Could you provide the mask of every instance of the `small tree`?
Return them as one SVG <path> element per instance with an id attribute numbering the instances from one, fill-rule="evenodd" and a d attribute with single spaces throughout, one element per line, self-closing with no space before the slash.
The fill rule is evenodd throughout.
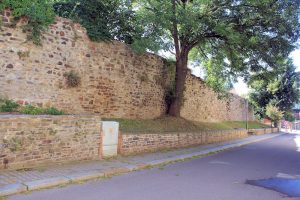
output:
<path id="1" fill-rule="evenodd" d="M 268 104 L 266 108 L 266 114 L 271 120 L 274 125 L 274 127 L 277 127 L 278 126 L 278 122 L 282 119 L 284 115 L 282 111 L 281 111 L 275 106 L 271 104 Z"/>
<path id="2" fill-rule="evenodd" d="M 263 73 L 258 73 L 253 75 L 252 79 L 249 84 L 252 90 L 250 94 L 250 101 L 255 111 L 255 114 L 260 118 L 265 117 L 267 104 L 277 105 L 275 106 L 280 110 L 284 112 L 286 117 L 292 109 L 295 104 L 299 102 L 299 90 L 297 84 L 297 74 L 294 69 L 296 69 L 291 60 L 283 62 L 277 70 L 270 71 Z"/>

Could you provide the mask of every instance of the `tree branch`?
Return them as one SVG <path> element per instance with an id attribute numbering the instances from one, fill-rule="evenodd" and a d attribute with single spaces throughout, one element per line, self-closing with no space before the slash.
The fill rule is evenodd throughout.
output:
<path id="1" fill-rule="evenodd" d="M 176 12 L 176 0 L 172 0 L 173 17 L 173 29 L 172 33 L 174 41 L 176 54 L 176 59 L 179 59 L 180 55 L 180 47 L 178 33 L 177 21 Z"/>

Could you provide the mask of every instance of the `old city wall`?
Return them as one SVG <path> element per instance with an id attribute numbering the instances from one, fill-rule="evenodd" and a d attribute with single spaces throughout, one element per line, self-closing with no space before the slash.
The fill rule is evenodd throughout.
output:
<path id="1" fill-rule="evenodd" d="M 57 18 L 55 23 L 50 27 L 48 32 L 44 36 L 42 46 L 37 46 L 27 41 L 27 36 L 20 27 L 11 28 L 9 20 L 4 20 L 0 37 L 0 54 L 1 58 L 0 63 L 0 94 L 25 104 L 34 104 L 45 107 L 54 106 L 70 113 L 96 113 L 104 117 L 149 118 L 157 117 L 165 113 L 164 96 L 164 91 L 159 81 L 164 69 L 163 59 L 157 56 L 149 54 L 140 56 L 135 54 L 131 49 L 124 44 L 116 42 L 98 43 L 91 42 L 87 37 L 85 30 L 77 24 L 65 19 Z M 64 74 L 71 71 L 77 73 L 81 79 L 80 86 L 72 88 L 67 87 Z"/>
<path id="2" fill-rule="evenodd" d="M 164 114 L 166 110 L 165 100 L 166 88 L 168 77 L 169 69 L 161 57 L 151 54 L 137 55 L 127 45 L 117 42 L 102 42 L 98 43 L 92 42 L 87 37 L 85 29 L 69 20 L 56 17 L 56 21 L 43 36 L 42 46 L 38 46 L 27 40 L 27 34 L 22 32 L 22 19 L 14 28 L 10 11 L 6 11 L 2 16 L 3 27 L 1 27 L 0 42 L 0 96 L 12 99 L 22 104 L 31 104 L 46 107 L 52 106 L 74 114 L 97 114 L 103 117 L 134 118 L 155 118 Z M 234 96 L 228 104 L 223 100 L 218 100 L 217 95 L 206 86 L 204 82 L 190 75 L 187 80 L 184 103 L 181 114 L 184 118 L 197 121 L 216 121 L 243 120 L 245 111 L 244 99 Z M 81 78 L 81 84 L 73 88 L 67 87 L 65 74 L 72 71 Z"/>
<path id="3" fill-rule="evenodd" d="M 187 77 L 185 92 L 185 97 L 181 111 L 181 116 L 189 120 L 200 121 L 205 122 L 228 121 L 245 121 L 248 117 L 248 120 L 254 120 L 254 116 L 253 111 L 247 104 L 246 100 L 234 94 L 229 93 L 228 98 L 218 98 L 218 95 L 210 88 L 201 79 L 191 75 Z"/>

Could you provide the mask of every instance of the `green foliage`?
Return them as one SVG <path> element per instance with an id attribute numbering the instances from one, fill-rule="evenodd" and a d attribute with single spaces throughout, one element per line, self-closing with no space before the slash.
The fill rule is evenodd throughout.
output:
<path id="1" fill-rule="evenodd" d="M 13 10 L 13 16 L 17 18 L 22 17 L 27 17 L 28 19 L 28 23 L 24 28 L 24 30 L 30 32 L 29 36 L 28 34 L 28 39 L 32 40 L 36 44 L 41 44 L 41 35 L 43 31 L 45 31 L 50 24 L 53 23 L 55 15 L 52 5 L 51 0 L 21 0 L 23 1 L 17 0 L 2 0 L 1 4 L 0 11 L 6 8 L 9 8 Z"/>
<path id="2" fill-rule="evenodd" d="M 132 11 L 131 2 L 127 0 L 105 0 L 107 1 L 99 0 L 67 0 L 65 1 L 61 1 L 54 4 L 55 12 L 59 15 L 63 17 L 69 18 L 81 24 L 85 27 L 90 38 L 95 41 L 112 40 L 116 39 L 117 40 L 130 44 L 133 42 L 133 36 L 137 33 L 133 26 L 134 18 L 134 12 Z"/>
<path id="3" fill-rule="evenodd" d="M 267 105 L 266 110 L 266 116 L 270 118 L 272 121 L 273 123 L 274 121 L 274 126 L 277 127 L 278 122 L 282 119 L 284 115 L 283 111 L 281 111 L 275 106 L 271 104 L 273 103 L 271 103 Z"/>
<path id="4" fill-rule="evenodd" d="M 62 111 L 52 107 L 50 108 L 41 108 L 30 105 L 27 105 L 25 106 L 20 109 L 20 113 L 24 114 L 33 115 L 39 115 L 43 114 L 54 115 L 62 115 L 65 113 Z"/>
<path id="5" fill-rule="evenodd" d="M 258 73 L 253 75 L 250 81 L 250 85 L 253 91 L 250 94 L 250 101 L 253 106 L 257 116 L 258 114 L 259 118 L 265 117 L 266 113 L 266 109 L 267 105 L 272 104 L 276 106 L 280 110 L 284 112 L 289 112 L 298 101 L 299 103 L 299 91 L 297 85 L 297 75 L 295 71 L 295 67 L 293 66 L 292 61 L 287 61 L 281 64 L 283 65 L 275 71 L 271 71 L 264 73 Z"/>
<path id="6" fill-rule="evenodd" d="M 64 112 L 61 110 L 56 109 L 58 108 L 50 107 L 52 108 L 48 108 L 44 109 L 44 114 L 53 115 L 64 115 Z"/>
<path id="7" fill-rule="evenodd" d="M 16 112 L 19 106 L 20 105 L 15 102 L 11 100 L 1 100 L 0 98 L 0 112 Z"/>
<path id="8" fill-rule="evenodd" d="M 286 121 L 293 122 L 296 120 L 294 116 L 292 111 L 288 111 L 290 112 L 286 112 L 284 115 L 284 118 Z"/>
<path id="9" fill-rule="evenodd" d="M 215 63 L 217 60 L 210 59 L 204 64 L 206 71 L 205 80 L 208 85 L 213 88 L 216 93 L 217 91 L 218 96 L 220 99 L 223 98 L 228 97 L 228 95 L 227 91 L 231 89 L 232 87 L 232 83 L 231 85 L 232 80 L 230 80 L 230 76 L 224 76 L 223 73 L 223 68 L 219 65 Z"/>
<path id="10" fill-rule="evenodd" d="M 24 114 L 33 115 L 38 115 L 43 114 L 44 110 L 41 108 L 36 107 L 31 105 L 27 105 L 23 107 L 22 107 L 20 111 L 20 113 Z"/>
<path id="11" fill-rule="evenodd" d="M 80 78 L 79 74 L 72 70 L 72 71 L 64 73 L 64 77 L 66 78 L 66 83 L 68 87 L 77 87 L 79 86 L 81 82 L 81 78 Z"/>
<path id="12" fill-rule="evenodd" d="M 21 106 L 17 103 L 12 100 L 4 99 L 0 99 L 0 112 L 18 112 L 23 114 L 38 115 L 42 114 L 55 115 L 63 115 L 64 113 L 63 111 L 53 107 L 48 108 L 44 108 L 36 107 L 31 105 Z"/>
<path id="13" fill-rule="evenodd" d="M 221 91 L 228 87 L 228 83 L 235 81 L 237 77 L 243 77 L 247 82 L 253 73 L 263 72 L 273 68 L 278 68 L 277 61 L 286 58 L 293 49 L 293 44 L 299 37 L 299 33 L 300 29 L 298 17 L 300 1 L 290 1 L 256 0 L 252 1 L 244 0 L 239 1 L 197 0 L 190 1 L 178 0 L 137 0 L 137 28 L 144 33 L 141 38 L 135 38 L 133 46 L 139 51 L 146 50 L 155 52 L 162 50 L 175 52 L 177 60 L 182 59 L 182 52 L 186 52 L 195 51 L 195 56 L 190 57 L 191 60 L 196 61 L 204 68 L 208 82 L 217 92 Z M 180 44 L 176 48 L 176 40 Z"/>

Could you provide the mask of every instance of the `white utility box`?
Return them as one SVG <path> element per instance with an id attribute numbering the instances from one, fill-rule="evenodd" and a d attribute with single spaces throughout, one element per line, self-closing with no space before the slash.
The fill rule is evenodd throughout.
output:
<path id="1" fill-rule="evenodd" d="M 119 127 L 119 123 L 118 122 L 110 121 L 103 121 L 102 124 L 102 155 L 105 159 L 105 157 L 110 157 L 117 156 L 118 144 Z"/>

